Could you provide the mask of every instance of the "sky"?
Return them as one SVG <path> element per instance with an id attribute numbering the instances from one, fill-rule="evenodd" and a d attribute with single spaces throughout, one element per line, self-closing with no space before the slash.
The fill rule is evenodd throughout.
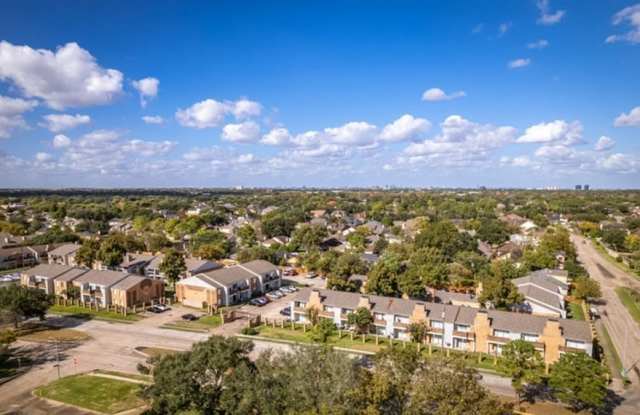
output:
<path id="1" fill-rule="evenodd" d="M 304 187 L 394 186 L 409 187 L 570 187 L 588 183 L 594 188 L 639 188 L 640 175 L 640 2 L 619 0 L 391 1 L 103 1 L 99 2 L 4 0 L 0 20 L 0 187 Z"/>

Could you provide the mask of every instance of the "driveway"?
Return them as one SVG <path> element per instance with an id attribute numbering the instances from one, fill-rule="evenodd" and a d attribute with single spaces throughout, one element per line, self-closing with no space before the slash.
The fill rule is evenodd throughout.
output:
<path id="1" fill-rule="evenodd" d="M 625 368 L 629 368 L 635 363 L 640 361 L 640 326 L 633 319 L 619 299 L 615 291 L 616 287 L 631 287 L 640 291 L 640 281 L 629 275 L 612 264 L 595 249 L 590 240 L 579 235 L 572 234 L 572 239 L 577 249 L 578 257 L 592 278 L 600 283 L 605 304 L 598 307 L 602 321 L 613 341 Z M 629 377 L 637 387 L 640 378 L 638 369 L 629 372 Z"/>

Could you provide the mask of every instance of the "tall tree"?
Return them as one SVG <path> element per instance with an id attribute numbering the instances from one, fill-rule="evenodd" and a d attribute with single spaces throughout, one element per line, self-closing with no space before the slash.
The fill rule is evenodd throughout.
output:
<path id="1" fill-rule="evenodd" d="M 371 313 L 368 309 L 363 307 L 359 307 L 352 313 L 348 315 L 348 324 L 355 327 L 357 332 L 364 334 L 368 334 L 370 328 L 373 321 L 373 317 Z"/>
<path id="2" fill-rule="evenodd" d="M 541 382 L 544 366 L 542 358 L 531 343 L 523 340 L 514 340 L 505 345 L 502 352 L 501 367 L 504 371 L 512 380 L 512 384 L 518 396 L 519 404 L 526 386 L 537 384 Z"/>
<path id="3" fill-rule="evenodd" d="M 26 319 L 36 317 L 44 319 L 47 310 L 53 303 L 53 296 L 46 294 L 43 290 L 17 285 L 11 285 L 7 287 L 0 288 L 0 309 L 12 317 L 16 328 L 22 319 Z"/>
<path id="4" fill-rule="evenodd" d="M 571 406 L 576 411 L 587 409 L 595 410 L 603 407 L 607 393 L 606 384 L 606 374 L 603 366 L 585 353 L 566 353 L 561 356 L 559 361 L 552 366 L 548 384 L 554 389 L 554 393 L 557 398 L 563 402 Z"/>
<path id="5" fill-rule="evenodd" d="M 85 239 L 79 249 L 76 252 L 75 256 L 75 260 L 78 265 L 84 266 L 88 268 L 92 268 L 94 263 L 97 258 L 98 250 L 100 249 L 100 245 L 99 241 L 92 239 Z"/>
<path id="6" fill-rule="evenodd" d="M 179 252 L 174 249 L 169 249 L 164 252 L 164 256 L 162 261 L 159 267 L 160 272 L 164 274 L 171 285 L 175 286 L 175 283 L 179 280 L 180 276 L 186 271 L 186 266 L 184 257 L 183 253 Z"/>

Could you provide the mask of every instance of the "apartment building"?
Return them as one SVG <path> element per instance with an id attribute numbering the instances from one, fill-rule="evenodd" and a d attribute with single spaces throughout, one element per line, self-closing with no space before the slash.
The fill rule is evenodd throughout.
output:
<path id="1" fill-rule="evenodd" d="M 221 268 L 222 265 L 212 261 L 195 258 L 185 258 L 186 271 L 180 277 L 180 279 L 191 277 L 200 273 L 204 273 L 210 271 Z M 160 265 L 164 259 L 164 254 L 159 254 L 153 258 L 146 267 L 144 271 L 145 276 L 158 279 L 166 279 L 165 275 L 160 270 Z"/>
<path id="2" fill-rule="evenodd" d="M 178 300 L 189 306 L 200 308 L 210 306 L 226 306 L 240 303 L 280 287 L 281 281 L 280 270 L 274 265 L 262 259 L 198 274 L 180 281 L 176 285 L 176 293 Z"/>
<path id="3" fill-rule="evenodd" d="M 95 270 L 74 267 L 58 264 L 42 264 L 21 273 L 21 285 L 40 289 L 49 294 L 54 294 L 60 297 L 67 298 L 69 290 L 73 287 L 79 288 L 80 300 L 86 303 L 94 304 L 104 307 L 115 305 L 126 307 L 130 307 L 160 299 L 164 293 L 164 285 L 163 281 L 116 271 L 104 270 Z"/>
<path id="4" fill-rule="evenodd" d="M 591 355 L 593 350 L 591 330 L 587 322 L 495 310 L 486 310 L 470 307 L 354 293 L 306 288 L 299 291 L 290 304 L 292 321 L 307 322 L 307 312 L 311 308 L 318 310 L 320 317 L 332 319 L 338 327 L 346 327 L 348 315 L 361 307 L 369 308 L 374 318 L 372 332 L 387 337 L 406 340 L 410 339 L 409 325 L 418 322 L 426 324 L 428 328 L 427 342 L 436 346 L 464 351 L 479 352 L 500 355 L 504 346 L 510 341 L 518 339 L 532 342 L 544 358 L 545 363 L 552 363 L 558 360 L 561 354 L 567 352 L 585 352 Z"/>
<path id="5" fill-rule="evenodd" d="M 75 254 L 80 248 L 80 244 L 64 244 L 53 250 L 49 252 L 48 256 L 48 260 L 49 264 L 57 264 L 69 266 L 76 266 L 77 264 L 75 260 Z"/>

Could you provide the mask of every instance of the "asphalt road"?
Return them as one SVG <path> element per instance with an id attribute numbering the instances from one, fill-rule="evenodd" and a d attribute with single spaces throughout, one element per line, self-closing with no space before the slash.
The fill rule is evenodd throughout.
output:
<path id="1" fill-rule="evenodd" d="M 635 322 L 616 294 L 615 287 L 631 287 L 640 291 L 640 282 L 636 279 L 609 262 L 592 244 L 590 240 L 579 235 L 572 234 L 572 239 L 577 249 L 578 256 L 583 265 L 592 277 L 600 283 L 605 304 L 598 306 L 602 321 L 614 343 L 625 368 L 629 368 L 636 362 L 640 363 L 640 325 Z M 629 371 L 629 378 L 637 389 L 640 383 L 639 369 Z"/>

